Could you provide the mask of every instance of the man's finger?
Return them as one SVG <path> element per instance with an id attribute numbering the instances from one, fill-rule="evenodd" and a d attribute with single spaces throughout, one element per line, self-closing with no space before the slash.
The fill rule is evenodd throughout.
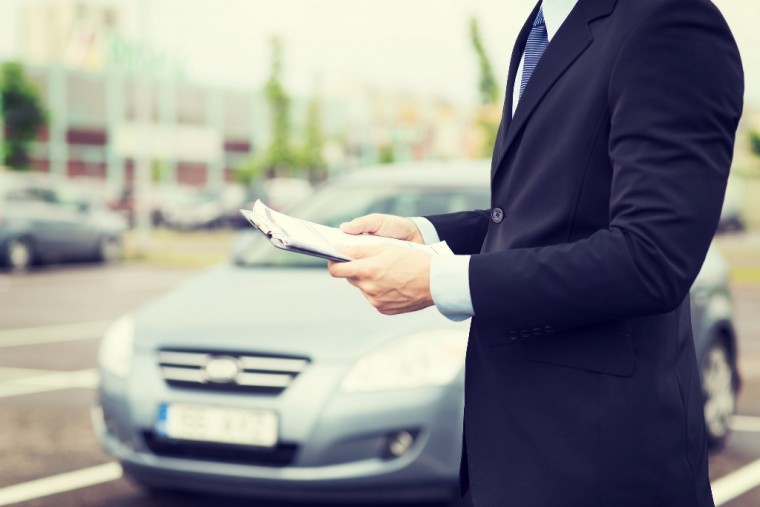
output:
<path id="1" fill-rule="evenodd" d="M 336 245 L 336 250 L 341 253 L 354 260 L 357 260 L 377 255 L 384 252 L 393 247 L 392 245 Z"/>
<path id="2" fill-rule="evenodd" d="M 356 267 L 353 262 L 348 262 L 328 261 L 328 270 L 331 275 L 336 278 L 347 278 L 355 276 L 356 271 Z"/>
<path id="3" fill-rule="evenodd" d="M 381 216 L 377 214 L 371 214 L 365 216 L 359 217 L 347 222 L 341 224 L 339 229 L 343 232 L 356 235 L 361 234 L 375 234 L 380 228 L 382 226 L 383 220 Z"/>

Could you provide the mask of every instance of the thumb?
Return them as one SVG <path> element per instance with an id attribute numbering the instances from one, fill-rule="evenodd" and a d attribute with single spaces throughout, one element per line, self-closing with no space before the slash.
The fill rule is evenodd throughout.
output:
<path id="1" fill-rule="evenodd" d="M 378 231 L 382 224 L 382 219 L 379 215 L 368 215 L 356 218 L 348 222 L 342 223 L 339 228 L 343 232 L 354 235 L 367 233 L 372 234 Z"/>

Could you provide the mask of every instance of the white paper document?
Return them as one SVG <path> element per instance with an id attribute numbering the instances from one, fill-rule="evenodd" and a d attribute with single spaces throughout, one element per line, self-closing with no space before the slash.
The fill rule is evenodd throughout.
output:
<path id="1" fill-rule="evenodd" d="M 428 245 L 422 245 L 415 243 L 401 240 L 370 235 L 353 235 L 342 232 L 338 229 L 291 217 L 273 210 L 257 199 L 251 210 L 240 210 L 247 220 L 269 238 L 271 243 L 275 246 L 282 249 L 338 261 L 348 261 L 353 260 L 337 251 L 337 247 L 342 245 L 347 246 L 383 244 L 392 244 L 420 250 L 435 255 L 454 255 L 445 242 Z"/>

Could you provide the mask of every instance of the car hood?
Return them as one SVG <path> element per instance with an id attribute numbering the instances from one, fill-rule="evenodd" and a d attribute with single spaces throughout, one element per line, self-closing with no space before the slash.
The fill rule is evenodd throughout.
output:
<path id="1" fill-rule="evenodd" d="M 283 269 L 279 268 L 251 268 L 223 265 L 214 268 L 194 278 L 135 313 L 135 340 L 137 349 L 180 348 L 295 355 L 326 359 L 355 358 L 390 340 L 424 330 L 441 329 L 460 329 L 465 340 L 468 323 L 451 323 L 432 308 L 412 314 L 385 317 L 371 307 L 359 291 L 344 281 L 331 278 L 324 268 Z"/>

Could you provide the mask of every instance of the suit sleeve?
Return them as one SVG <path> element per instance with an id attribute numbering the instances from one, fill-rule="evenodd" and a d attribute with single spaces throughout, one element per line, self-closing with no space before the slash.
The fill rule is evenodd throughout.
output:
<path id="1" fill-rule="evenodd" d="M 682 304 L 702 265 L 718 223 L 731 162 L 735 135 L 743 100 L 743 71 L 737 48 L 724 19 L 710 2 L 678 0 L 661 3 L 633 32 L 620 51 L 612 71 L 608 89 L 610 116 L 609 154 L 613 173 L 610 201 L 610 226 L 580 241 L 539 248 L 517 249 L 472 256 L 470 264 L 470 283 L 475 316 L 500 329 L 517 330 L 548 327 L 558 331 L 669 311 Z"/>
<path id="2" fill-rule="evenodd" d="M 429 216 L 425 217 L 433 224 L 441 241 L 445 241 L 456 255 L 470 255 L 480 253 L 487 232 L 490 219 L 490 210 L 476 210 L 440 215 Z"/>

